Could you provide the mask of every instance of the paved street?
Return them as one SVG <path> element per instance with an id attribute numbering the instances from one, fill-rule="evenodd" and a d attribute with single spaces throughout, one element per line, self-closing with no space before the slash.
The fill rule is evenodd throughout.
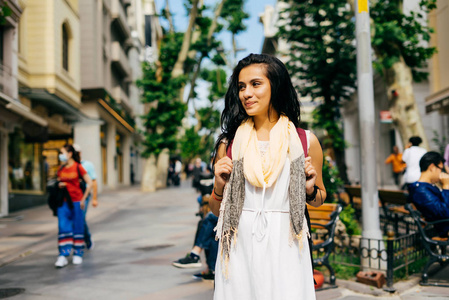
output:
<path id="1" fill-rule="evenodd" d="M 15 216 L 22 216 L 23 220 L 0 219 L 0 266 L 0 298 L 2 298 L 1 290 L 8 288 L 22 288 L 24 292 L 8 299 L 155 299 L 193 299 L 204 300 L 213 298 L 213 281 L 195 281 L 191 276 L 199 269 L 183 270 L 171 267 L 171 261 L 185 255 L 191 248 L 198 218 L 194 215 L 197 209 L 196 194 L 190 186 L 190 182 L 184 182 L 182 187 L 165 189 L 151 194 L 142 194 L 137 187 L 129 189 L 103 193 L 100 198 L 100 206 L 95 209 L 90 208 L 89 221 L 96 245 L 94 250 L 86 252 L 83 265 L 78 266 L 70 265 L 60 270 L 53 268 L 57 255 L 56 220 L 45 206 L 20 212 Z M 359 294 L 340 285 L 338 289 L 319 292 L 317 296 L 318 300 L 331 299 L 447 299 L 449 295 L 449 288 L 425 288 L 414 286 L 399 295 L 389 296 L 382 293 L 380 297 Z M 374 290 L 366 287 L 366 291 Z"/>

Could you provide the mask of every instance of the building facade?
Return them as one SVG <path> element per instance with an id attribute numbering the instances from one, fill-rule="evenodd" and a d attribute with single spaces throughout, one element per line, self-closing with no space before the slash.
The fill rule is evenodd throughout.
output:
<path id="1" fill-rule="evenodd" d="M 80 98 L 79 45 L 79 23 L 78 4 L 77 0 L 65 1 L 47 1 L 41 2 L 25 0 L 18 1 L 9 1 L 8 6 L 13 9 L 13 16 L 18 16 L 14 11 L 21 11 L 20 19 L 15 20 L 16 25 L 5 28 L 6 33 L 2 36 L 13 43 L 3 44 L 2 49 L 8 62 L 2 74 L 10 74 L 9 94 L 15 102 L 6 106 L 17 112 L 25 110 L 27 115 L 23 114 L 21 119 L 7 123 L 7 128 L 2 135 L 3 154 L 8 163 L 1 166 L 1 174 L 7 174 L 8 180 L 6 184 L 2 175 L 2 196 L 7 189 L 7 198 L 2 197 L 2 204 L 8 208 L 2 210 L 2 214 L 46 202 L 46 182 L 49 175 L 56 172 L 58 149 L 47 150 L 55 141 L 68 142 L 71 134 L 71 123 L 84 118 L 79 112 Z"/>
<path id="2" fill-rule="evenodd" d="M 437 2 L 437 9 L 429 15 L 430 24 L 435 30 L 435 31 L 431 38 L 431 45 L 437 47 L 438 51 L 431 60 L 429 65 L 430 69 L 430 93 L 426 99 L 426 113 L 432 113 L 437 112 L 445 117 L 442 125 L 443 129 L 443 133 L 449 143 L 449 120 L 447 116 L 449 115 L 449 35 L 446 30 L 449 25 L 449 1 L 439 0 Z"/>
<path id="3" fill-rule="evenodd" d="M 97 170 L 99 190 L 131 184 L 140 180 L 142 172 L 141 150 L 139 144 L 142 139 L 140 132 L 142 125 L 139 116 L 144 113 L 144 107 L 140 102 L 140 93 L 135 82 L 142 75 L 141 67 L 146 51 L 146 45 L 151 42 L 145 39 L 148 30 L 154 32 L 152 40 L 156 40 L 161 37 L 162 33 L 156 17 L 154 0 L 137 0 L 133 1 L 117 0 L 80 0 L 81 30 L 82 34 L 81 45 L 81 70 L 82 104 L 81 111 L 90 118 L 84 122 L 78 122 L 74 129 L 74 141 L 83 148 L 82 157 L 93 162 Z M 153 17 L 151 24 L 144 23 Z M 93 123 L 91 119 L 97 120 Z"/>
<path id="4" fill-rule="evenodd" d="M 32 206 L 46 203 L 46 183 L 56 175 L 60 163 L 58 159 L 59 149 L 66 143 L 78 143 L 82 149 L 82 158 L 93 162 L 97 172 L 99 191 L 106 187 L 112 189 L 139 181 L 142 173 L 141 151 L 139 144 L 143 137 L 139 133 L 143 128 L 139 116 L 145 112 L 145 107 L 140 102 L 140 93 L 135 83 L 141 75 L 141 66 L 143 59 L 157 59 L 157 44 L 162 35 L 153 0 L 48 0 L 42 1 L 20 0 L 0 1 L 11 8 L 12 14 L 6 18 L 6 24 L 0 27 L 0 138 L 0 217 L 14 211 Z"/>

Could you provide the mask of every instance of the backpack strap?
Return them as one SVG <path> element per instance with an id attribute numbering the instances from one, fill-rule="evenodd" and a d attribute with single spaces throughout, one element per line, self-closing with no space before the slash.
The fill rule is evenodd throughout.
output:
<path id="1" fill-rule="evenodd" d="M 306 132 L 304 129 L 300 128 L 296 128 L 296 130 L 298 134 L 301 141 L 302 147 L 303 147 L 304 155 L 306 158 L 308 155 L 308 148 Z"/>
<path id="2" fill-rule="evenodd" d="M 233 141 L 232 139 L 227 148 L 227 153 L 226 153 L 228 157 L 232 160 L 232 149 Z"/>
<path id="3" fill-rule="evenodd" d="M 296 130 L 301 141 L 305 157 L 307 157 L 308 153 L 308 148 L 306 132 L 304 129 L 300 128 L 296 128 Z M 233 141 L 232 139 L 227 148 L 227 155 L 232 161 L 232 149 Z"/>

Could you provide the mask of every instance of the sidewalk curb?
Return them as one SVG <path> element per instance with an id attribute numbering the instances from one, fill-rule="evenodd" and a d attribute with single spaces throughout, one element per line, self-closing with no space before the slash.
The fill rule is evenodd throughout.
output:
<path id="1" fill-rule="evenodd" d="M 398 295 L 414 287 L 419 284 L 420 279 L 420 275 L 412 275 L 409 280 L 401 281 L 395 283 L 393 287 L 397 290 L 392 293 L 385 291 L 381 288 L 378 288 L 360 283 L 355 281 L 337 279 L 337 283 L 338 287 L 343 288 L 359 293 L 375 296 L 389 296 Z"/>

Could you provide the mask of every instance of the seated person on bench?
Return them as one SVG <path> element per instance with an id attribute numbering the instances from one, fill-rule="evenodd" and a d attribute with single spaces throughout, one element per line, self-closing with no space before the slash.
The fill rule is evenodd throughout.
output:
<path id="1" fill-rule="evenodd" d="M 443 172 L 444 168 L 444 159 L 438 152 L 427 152 L 421 159 L 419 163 L 421 171 L 421 175 L 418 181 L 410 185 L 410 198 L 412 202 L 421 213 L 426 221 L 432 222 L 440 220 L 449 219 L 449 175 Z M 446 223 L 436 224 L 435 227 L 441 237 L 447 237 L 449 230 L 449 222 Z M 440 182 L 443 189 L 441 190 L 434 184 Z"/>

